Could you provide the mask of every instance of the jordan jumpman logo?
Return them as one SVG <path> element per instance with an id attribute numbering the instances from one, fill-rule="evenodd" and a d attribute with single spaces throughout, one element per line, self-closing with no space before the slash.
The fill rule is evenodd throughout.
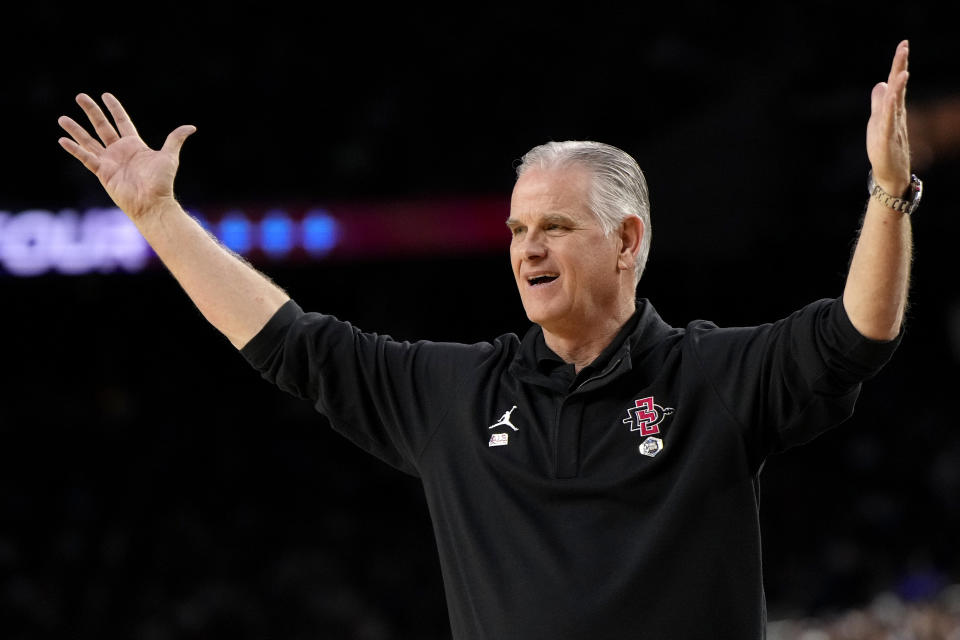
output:
<path id="1" fill-rule="evenodd" d="M 499 421 L 489 427 L 491 429 L 503 425 L 509 426 L 511 428 L 515 431 L 518 431 L 518 428 L 511 423 L 510 418 L 512 413 L 517 407 L 515 404 L 512 408 L 504 413 L 499 420 Z"/>

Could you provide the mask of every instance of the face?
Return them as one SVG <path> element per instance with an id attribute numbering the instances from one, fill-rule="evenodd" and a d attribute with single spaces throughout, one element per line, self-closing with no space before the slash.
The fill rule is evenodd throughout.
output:
<path id="1" fill-rule="evenodd" d="M 616 309 L 622 295 L 622 270 L 618 268 L 619 235 L 615 233 L 607 238 L 587 203 L 590 176 L 583 168 L 572 167 L 563 169 L 530 169 L 517 180 L 512 196 L 510 219 L 506 222 L 512 233 L 510 252 L 513 272 L 528 319 L 550 332 L 565 333 L 590 330 L 598 319 L 607 316 Z"/>

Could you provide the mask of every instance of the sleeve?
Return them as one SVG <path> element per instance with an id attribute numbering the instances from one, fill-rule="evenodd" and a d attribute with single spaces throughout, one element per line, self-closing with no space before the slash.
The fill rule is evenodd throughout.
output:
<path id="1" fill-rule="evenodd" d="M 707 323 L 695 323 L 690 326 L 695 352 L 720 401 L 740 427 L 753 468 L 757 469 L 767 455 L 808 441 L 851 416 L 862 382 L 876 375 L 893 354 L 903 334 L 890 341 L 880 342 L 862 336 L 851 323 L 840 299 L 815 301 L 781 321 L 756 327 L 719 329 Z"/>
<path id="2" fill-rule="evenodd" d="M 316 409 L 328 418 L 334 429 L 365 450 L 404 472 L 418 477 L 418 459 L 451 403 L 459 386 L 494 347 L 488 344 L 468 345 L 422 341 L 413 343 L 393 341 L 389 336 L 366 333 L 329 315 L 306 313 L 292 300 L 286 303 L 240 352 L 263 377 L 294 396 L 312 401 Z"/>

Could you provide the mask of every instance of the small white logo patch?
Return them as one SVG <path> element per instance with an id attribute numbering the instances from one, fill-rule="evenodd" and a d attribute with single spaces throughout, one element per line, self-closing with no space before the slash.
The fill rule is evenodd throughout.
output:
<path id="1" fill-rule="evenodd" d="M 513 405 L 510 410 L 506 411 L 501 417 L 498 421 L 489 427 L 491 429 L 500 426 L 508 426 L 515 431 L 519 430 L 511 421 L 511 415 L 517 407 L 516 405 Z"/>
<path id="2" fill-rule="evenodd" d="M 504 446 L 508 444 L 509 433 L 495 433 L 491 435 L 488 447 L 500 446 Z"/>
<path id="3" fill-rule="evenodd" d="M 663 448 L 663 444 L 662 439 L 650 436 L 639 446 L 640 453 L 649 457 L 655 457 Z"/>

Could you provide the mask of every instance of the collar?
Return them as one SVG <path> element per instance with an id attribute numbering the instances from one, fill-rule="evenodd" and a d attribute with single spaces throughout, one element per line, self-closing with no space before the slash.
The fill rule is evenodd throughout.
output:
<path id="1" fill-rule="evenodd" d="M 636 310 L 595 360 L 575 375 L 573 365 L 565 362 L 546 345 L 541 326 L 535 325 L 528 330 L 510 367 L 511 372 L 523 381 L 564 391 L 591 388 L 602 385 L 632 369 L 643 356 L 675 330 L 664 322 L 648 300 L 641 298 L 636 301 Z"/>

